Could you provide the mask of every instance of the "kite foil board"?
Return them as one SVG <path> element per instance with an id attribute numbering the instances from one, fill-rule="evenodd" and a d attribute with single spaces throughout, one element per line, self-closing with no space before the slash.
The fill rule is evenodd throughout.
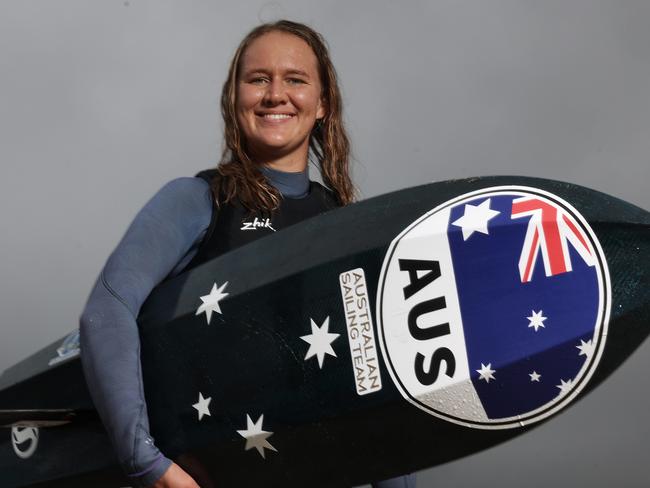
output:
<path id="1" fill-rule="evenodd" d="M 235 250 L 157 286 L 139 313 L 143 375 L 152 434 L 158 447 L 192 474 L 202 487 L 305 486 L 352 486 L 440 464 L 494 446 L 547 420 L 601 382 L 626 359 L 650 332 L 650 213 L 615 198 L 572 184 L 524 177 L 486 177 L 429 184 L 378 197 L 315 217 Z M 78 339 L 74 333 L 62 343 L 56 343 L 6 371 L 0 379 L 0 423 L 11 428 L 0 442 L 0 465 L 4 486 L 88 486 L 121 486 L 125 484 L 86 389 L 78 356 Z"/>

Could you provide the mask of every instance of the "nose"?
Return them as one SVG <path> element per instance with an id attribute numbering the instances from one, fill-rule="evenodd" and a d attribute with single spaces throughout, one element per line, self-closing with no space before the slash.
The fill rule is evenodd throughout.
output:
<path id="1" fill-rule="evenodd" d="M 274 77 L 268 85 L 264 95 L 263 102 L 266 105 L 274 106 L 279 104 L 286 103 L 287 99 L 285 88 L 281 80 Z"/>

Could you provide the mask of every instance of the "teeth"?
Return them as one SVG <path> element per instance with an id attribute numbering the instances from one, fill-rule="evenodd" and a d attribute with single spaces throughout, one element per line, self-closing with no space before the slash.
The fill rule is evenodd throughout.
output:
<path id="1" fill-rule="evenodd" d="M 293 116 L 286 114 L 266 114 L 265 113 L 264 118 L 277 119 L 285 119 L 290 118 Z"/>

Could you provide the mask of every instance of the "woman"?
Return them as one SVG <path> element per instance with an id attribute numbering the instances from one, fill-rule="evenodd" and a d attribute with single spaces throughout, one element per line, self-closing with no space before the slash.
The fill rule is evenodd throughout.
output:
<path id="1" fill-rule="evenodd" d="M 215 172 L 202 172 L 201 178 L 178 178 L 165 185 L 138 214 L 101 272 L 81 317 L 82 363 L 91 394 L 123 468 L 136 486 L 152 486 L 156 488 L 198 488 L 191 476 L 157 449 L 150 435 L 139 360 L 139 340 L 136 319 L 140 307 L 153 287 L 162 281 L 232 248 L 337 205 L 344 205 L 353 201 L 353 187 L 348 174 L 348 140 L 342 124 L 340 95 L 335 72 L 322 37 L 307 26 L 287 21 L 260 25 L 246 36 L 235 53 L 222 93 L 222 113 L 225 124 L 225 147 L 221 163 Z M 257 215 L 264 224 L 252 232 L 238 232 L 237 228 L 222 223 L 224 215 L 252 218 Z M 310 149 L 318 164 L 327 189 L 308 180 L 307 165 Z M 379 487 L 415 486 L 412 476 L 377 483 Z"/>

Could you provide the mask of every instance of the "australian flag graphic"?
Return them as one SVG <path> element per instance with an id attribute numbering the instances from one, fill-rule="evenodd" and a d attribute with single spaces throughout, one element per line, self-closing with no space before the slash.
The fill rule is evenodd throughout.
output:
<path id="1" fill-rule="evenodd" d="M 557 197 L 534 189 L 484 189 L 429 213 L 394 241 L 390 262 L 385 268 L 384 297 L 411 283 L 415 276 L 400 272 L 399 260 L 418 258 L 422 261 L 440 263 L 440 278 L 413 297 L 400 303 L 384 299 L 380 306 L 384 351 L 388 355 L 393 377 L 409 400 L 429 412 L 472 426 L 487 428 L 507 428 L 539 420 L 561 407 L 584 386 L 594 368 L 603 345 L 607 312 L 607 272 L 603 256 L 592 232 L 574 209 Z M 410 311 L 401 322 L 420 329 L 449 326 L 428 343 L 409 336 L 399 327 L 401 311 Z M 413 309 L 441 294 L 446 308 L 413 319 Z M 425 360 L 423 369 L 439 370 L 434 381 L 421 381 L 433 375 L 413 374 L 413 359 L 408 347 L 417 349 Z"/>

